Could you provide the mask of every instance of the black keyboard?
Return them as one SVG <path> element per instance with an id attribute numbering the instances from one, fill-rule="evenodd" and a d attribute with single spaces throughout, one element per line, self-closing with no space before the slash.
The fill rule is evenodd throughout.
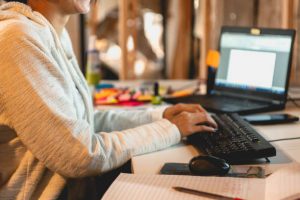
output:
<path id="1" fill-rule="evenodd" d="M 214 133 L 197 133 L 192 135 L 187 138 L 188 142 L 206 154 L 211 155 L 225 159 L 228 163 L 237 163 L 243 161 L 251 160 L 255 159 L 271 157 L 276 155 L 276 149 L 267 141 L 255 130 L 254 130 L 249 123 L 242 119 L 239 115 L 235 113 L 229 114 L 217 114 L 212 116 L 218 125 L 218 130 Z"/>

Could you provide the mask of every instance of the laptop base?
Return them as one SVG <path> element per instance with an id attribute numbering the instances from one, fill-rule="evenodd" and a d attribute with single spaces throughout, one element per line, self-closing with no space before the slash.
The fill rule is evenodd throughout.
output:
<path id="1" fill-rule="evenodd" d="M 165 98 L 164 101 L 168 103 L 175 104 L 180 103 L 195 104 L 199 104 L 204 107 L 207 111 L 215 113 L 237 113 L 241 115 L 245 115 L 258 113 L 271 111 L 282 110 L 286 107 L 283 105 L 278 105 L 257 101 L 245 99 L 231 97 L 227 97 L 216 95 L 194 95 L 192 96 L 183 97 L 175 98 Z"/>

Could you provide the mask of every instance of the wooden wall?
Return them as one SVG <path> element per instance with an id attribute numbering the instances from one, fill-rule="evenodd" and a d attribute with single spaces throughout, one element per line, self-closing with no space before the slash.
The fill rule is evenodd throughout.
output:
<path id="1" fill-rule="evenodd" d="M 184 79 L 188 77 L 188 67 L 190 63 L 191 47 L 191 40 L 192 24 L 191 22 L 192 18 L 191 14 L 192 10 L 192 0 L 186 0 L 184 1 L 180 0 L 173 0 L 169 3 L 173 3 L 176 1 L 177 6 L 178 9 L 176 13 L 177 17 L 177 25 L 174 31 L 168 33 L 171 37 L 175 35 L 173 42 L 175 43 L 173 49 L 169 49 L 168 53 L 171 58 L 171 62 L 169 67 L 171 68 L 169 78 L 176 79 Z"/>
<path id="2" fill-rule="evenodd" d="M 275 28 L 282 27 L 283 19 L 282 21 L 283 17 L 282 0 L 261 0 L 259 1 L 258 14 L 258 26 L 263 27 L 273 27 Z"/>
<path id="3" fill-rule="evenodd" d="M 137 32 L 136 23 L 138 3 L 140 3 L 136 0 L 119 0 L 119 43 L 122 50 L 122 56 L 120 74 L 120 79 L 123 80 L 130 79 L 134 79 L 134 64 L 136 57 Z M 133 49 L 128 49 L 128 45 L 130 38 L 132 38 L 133 44 Z"/>
<path id="4" fill-rule="evenodd" d="M 252 26 L 276 28 L 295 28 L 300 30 L 300 24 L 298 19 L 300 18 L 299 12 L 299 0 L 223 0 L 198 0 L 202 3 L 202 7 L 206 9 L 201 15 L 207 22 L 202 24 L 201 28 L 203 33 L 207 33 L 201 35 L 201 52 L 202 58 L 205 58 L 206 52 L 209 49 L 217 49 L 218 45 L 220 29 L 222 25 L 243 26 Z M 300 51 L 298 47 L 299 39 L 296 40 L 291 80 L 292 85 L 300 85 L 300 81 L 298 77 L 300 76 L 300 71 L 297 66 L 300 61 Z M 206 70 L 205 61 L 202 59 L 199 71 L 200 71 L 200 79 L 206 79 Z"/>
<path id="5" fill-rule="evenodd" d="M 300 7 L 299 0 L 198 0 L 200 7 L 199 12 L 201 12 L 199 21 L 200 25 L 195 27 L 199 28 L 199 36 L 201 49 L 199 73 L 200 79 L 206 79 L 206 69 L 205 62 L 206 54 L 209 49 L 217 49 L 219 40 L 220 29 L 222 25 L 245 26 L 251 26 L 285 28 L 300 28 L 300 24 L 297 20 L 300 16 L 298 11 Z M 165 0 L 169 2 L 167 37 L 167 42 L 166 46 L 167 50 L 167 78 L 187 78 L 190 55 L 191 37 L 191 24 L 192 4 L 195 0 Z M 118 0 L 120 11 L 120 28 L 119 26 L 120 35 L 119 39 L 123 54 L 122 59 L 121 79 L 134 79 L 132 68 L 135 57 L 135 50 L 128 52 L 127 45 L 129 34 L 136 40 L 136 32 L 133 24 L 131 28 L 128 27 L 128 20 L 134 18 L 136 14 L 137 4 L 149 4 L 148 0 Z M 292 84 L 300 84 L 300 79 L 296 80 L 300 75 L 300 71 L 297 66 L 300 61 L 300 51 L 298 47 L 299 40 L 297 39 L 295 50 L 292 74 Z"/>

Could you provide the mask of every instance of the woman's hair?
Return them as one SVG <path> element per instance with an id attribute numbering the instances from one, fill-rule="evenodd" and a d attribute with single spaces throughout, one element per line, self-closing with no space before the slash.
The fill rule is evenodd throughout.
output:
<path id="1" fill-rule="evenodd" d="M 22 3 L 27 4 L 27 0 L 4 0 L 7 2 L 12 2 L 13 1 Z"/>

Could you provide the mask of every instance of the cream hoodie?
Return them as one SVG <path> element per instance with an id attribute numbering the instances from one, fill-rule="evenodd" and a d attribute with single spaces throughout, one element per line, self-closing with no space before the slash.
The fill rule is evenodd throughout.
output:
<path id="1" fill-rule="evenodd" d="M 133 156 L 161 149 L 179 142 L 180 134 L 176 126 L 161 117 L 163 109 L 152 109 L 136 111 L 114 111 L 94 113 L 90 93 L 76 61 L 67 32 L 63 33 L 61 39 L 57 36 L 52 26 L 41 14 L 32 11 L 30 7 L 19 3 L 12 2 L 0 6 L 0 162 L 0 199 L 56 199 L 66 184 L 68 178 L 76 178 L 97 175 L 120 166 Z"/>

